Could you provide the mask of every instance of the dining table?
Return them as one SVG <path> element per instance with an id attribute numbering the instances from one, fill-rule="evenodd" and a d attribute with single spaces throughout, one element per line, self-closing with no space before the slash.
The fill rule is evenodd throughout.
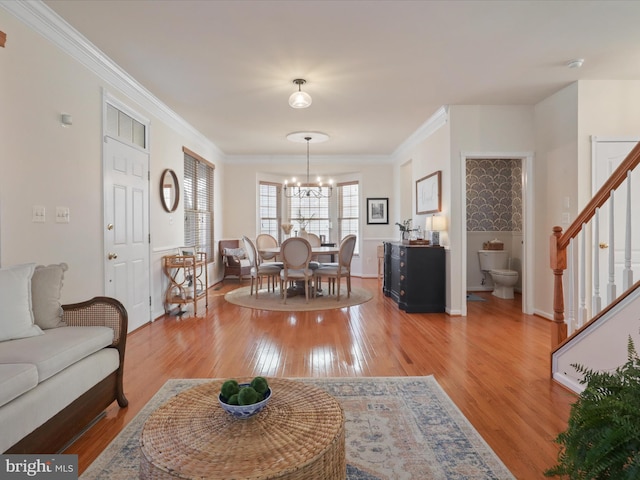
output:
<path id="1" fill-rule="evenodd" d="M 315 259 L 322 255 L 330 255 L 332 263 L 335 259 L 335 255 L 339 254 L 339 248 L 337 245 L 329 246 L 318 246 L 312 247 L 312 258 Z M 292 296 L 300 294 L 304 295 L 304 282 L 295 281 L 295 286 L 289 289 L 287 295 Z M 258 251 L 260 255 L 267 254 L 276 254 L 276 256 L 281 255 L 281 250 L 280 245 L 276 247 L 272 247 L 259 249 Z M 318 296 L 322 296 L 322 290 L 319 285 L 316 294 Z"/>
<path id="2" fill-rule="evenodd" d="M 319 247 L 312 247 L 312 257 L 316 258 L 321 255 L 331 255 L 331 261 L 334 262 L 335 260 L 335 255 L 339 253 L 339 246 L 321 246 Z M 259 249 L 258 251 L 261 255 L 264 254 L 273 254 L 280 255 L 281 251 L 280 246 L 276 247 L 272 247 Z"/>

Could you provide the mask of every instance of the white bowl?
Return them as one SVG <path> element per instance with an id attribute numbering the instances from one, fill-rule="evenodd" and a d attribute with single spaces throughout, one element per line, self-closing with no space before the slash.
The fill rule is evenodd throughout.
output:
<path id="1" fill-rule="evenodd" d="M 222 394 L 219 394 L 218 399 L 221 406 L 225 411 L 237 418 L 246 419 L 262 411 L 267 404 L 271 396 L 271 388 L 268 388 L 263 400 L 257 403 L 249 405 L 231 405 L 224 402 Z M 248 383 L 238 385 L 241 387 L 251 385 Z"/>

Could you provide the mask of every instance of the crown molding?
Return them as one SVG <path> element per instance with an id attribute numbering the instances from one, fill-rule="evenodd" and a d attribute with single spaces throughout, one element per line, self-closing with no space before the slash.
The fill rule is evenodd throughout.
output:
<path id="1" fill-rule="evenodd" d="M 0 6 L 76 60 L 105 82 L 126 95 L 161 120 L 178 131 L 211 147 L 220 157 L 224 157 L 224 153 L 210 140 L 167 106 L 114 62 L 87 39 L 40 0 L 31 1 L 0 0 Z"/>
<path id="2" fill-rule="evenodd" d="M 392 161 L 400 160 L 403 154 L 407 151 L 413 148 L 425 140 L 441 127 L 447 123 L 448 119 L 448 112 L 449 108 L 447 105 L 443 105 L 412 134 L 402 143 L 401 143 L 391 155 Z"/>
<path id="3" fill-rule="evenodd" d="M 363 165 L 382 164 L 389 163 L 389 157 L 385 155 L 342 155 L 338 154 L 332 155 L 314 155 L 313 152 L 310 156 L 312 164 L 320 165 L 335 164 Z M 225 163 L 232 164 L 253 164 L 257 165 L 268 164 L 285 164 L 302 162 L 306 161 L 306 156 L 300 155 L 227 155 L 225 158 Z"/>

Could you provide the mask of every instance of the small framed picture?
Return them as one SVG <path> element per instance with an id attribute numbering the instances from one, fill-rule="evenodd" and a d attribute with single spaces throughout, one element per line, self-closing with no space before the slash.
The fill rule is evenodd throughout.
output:
<path id="1" fill-rule="evenodd" d="M 367 198 L 367 224 L 389 224 L 388 209 L 389 202 L 388 198 Z"/>
<path id="2" fill-rule="evenodd" d="M 441 171 L 437 171 L 416 181 L 416 214 L 422 214 L 437 213 L 441 211 Z"/>

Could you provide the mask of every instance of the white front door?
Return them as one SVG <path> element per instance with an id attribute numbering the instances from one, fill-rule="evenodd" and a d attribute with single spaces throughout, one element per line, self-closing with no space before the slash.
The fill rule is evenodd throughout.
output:
<path id="1" fill-rule="evenodd" d="M 625 181 L 614 193 L 614 245 L 611 245 L 609 236 L 610 200 L 599 210 L 599 231 L 596 235 L 595 241 L 598 246 L 599 276 L 599 294 L 603 308 L 623 292 L 624 246 L 625 248 L 627 187 Z M 637 140 L 621 141 L 599 141 L 594 142 L 595 153 L 593 195 L 598 190 L 637 144 Z M 632 246 L 633 258 L 637 258 L 640 247 L 640 221 L 632 222 Z M 632 194 L 640 191 L 640 179 L 637 174 L 632 176 Z M 610 278 L 610 264 L 609 259 L 613 251 L 613 284 Z M 633 270 L 638 271 L 639 265 L 632 265 Z M 632 204 L 632 209 L 638 204 Z"/>
<path id="2" fill-rule="evenodd" d="M 140 148 L 126 144 L 109 136 L 105 136 L 104 161 L 104 196 L 105 294 L 122 302 L 128 313 L 128 330 L 131 331 L 151 321 L 150 290 L 149 243 L 149 155 Z"/>

